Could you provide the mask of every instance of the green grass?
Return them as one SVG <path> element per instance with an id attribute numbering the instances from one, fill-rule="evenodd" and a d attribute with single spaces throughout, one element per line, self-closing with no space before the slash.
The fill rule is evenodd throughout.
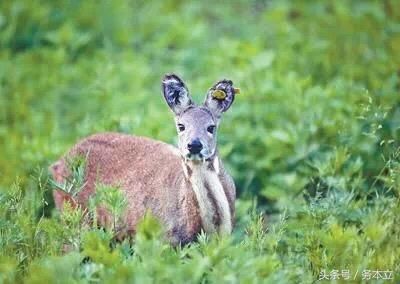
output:
<path id="1" fill-rule="evenodd" d="M 0 2 L 0 283 L 26 282 L 33 283 L 137 282 L 252 283 L 310 283 L 318 280 L 322 271 L 349 270 L 356 283 L 363 282 L 362 272 L 366 270 L 391 270 L 395 281 L 400 281 L 400 70 L 400 6 L 398 1 L 243 1 L 222 2 L 212 1 L 40 1 L 16 0 Z M 166 72 L 175 72 L 184 77 L 196 101 L 202 101 L 206 91 L 214 82 L 226 76 L 242 89 L 231 109 L 224 116 L 219 133 L 220 152 L 236 183 L 238 191 L 236 228 L 232 237 L 222 239 L 201 235 L 197 243 L 181 248 L 172 248 L 162 241 L 162 228 L 150 216 L 146 218 L 135 238 L 118 244 L 113 241 L 112 228 L 105 231 L 81 226 L 82 212 L 73 210 L 61 217 L 54 209 L 47 167 L 79 139 L 94 132 L 115 131 L 151 137 L 174 144 L 176 135 L 171 114 L 161 96 L 160 79 Z M 122 202 L 116 194 L 102 199 Z M 69 253 L 62 252 L 67 244 Z"/>

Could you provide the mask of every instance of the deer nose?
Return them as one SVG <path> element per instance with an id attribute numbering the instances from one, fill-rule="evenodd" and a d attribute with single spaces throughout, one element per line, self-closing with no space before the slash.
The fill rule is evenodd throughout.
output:
<path id="1" fill-rule="evenodd" d="M 199 139 L 196 139 L 194 140 L 186 146 L 191 154 L 199 154 L 203 147 L 203 146 Z"/>

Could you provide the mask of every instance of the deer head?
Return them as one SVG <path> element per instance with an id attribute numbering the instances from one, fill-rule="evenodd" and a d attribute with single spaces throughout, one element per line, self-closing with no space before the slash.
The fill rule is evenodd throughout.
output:
<path id="1" fill-rule="evenodd" d="M 212 159 L 216 154 L 217 136 L 217 132 L 222 113 L 228 110 L 233 102 L 238 89 L 235 89 L 231 80 L 223 80 L 219 81 L 209 89 L 206 95 L 203 105 L 196 105 L 193 101 L 185 84 L 176 74 L 166 74 L 162 80 L 162 89 L 164 97 L 168 105 L 175 115 L 175 121 L 178 134 L 178 147 L 183 158 L 197 163 Z"/>

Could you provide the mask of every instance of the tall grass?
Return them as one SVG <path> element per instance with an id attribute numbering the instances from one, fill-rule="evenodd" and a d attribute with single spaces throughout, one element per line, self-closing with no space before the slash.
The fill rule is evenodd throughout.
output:
<path id="1" fill-rule="evenodd" d="M 398 1 L 234 1 L 229 3 L 210 1 L 35 1 L 14 0 L 0 2 L 0 283 L 21 282 L 103 282 L 284 283 L 310 283 L 316 281 L 326 272 L 329 277 L 340 275 L 343 282 L 347 271 L 353 282 L 367 282 L 368 271 L 391 271 L 393 280 L 371 279 L 377 282 L 400 280 L 400 204 L 400 77 L 400 7 Z M 79 166 L 76 179 L 65 185 L 56 185 L 48 178 L 47 167 L 80 138 L 95 132 L 116 131 L 150 137 L 172 143 L 177 142 L 172 118 L 160 95 L 160 79 L 163 73 L 175 71 L 186 80 L 195 99 L 202 102 L 206 89 L 223 76 L 231 79 L 243 90 L 223 119 L 219 133 L 220 152 L 235 180 L 238 192 L 236 229 L 231 237 L 199 236 L 199 241 L 188 246 L 173 248 L 162 240 L 162 227 L 150 215 L 146 217 L 135 237 L 119 242 L 114 239 L 121 207 L 125 205 L 116 188 L 103 190 L 93 204 L 105 204 L 116 216 L 112 226 L 103 230 L 80 222 L 88 213 L 70 209 L 62 217 L 54 208 L 51 193 L 55 186 L 79 191 Z"/>

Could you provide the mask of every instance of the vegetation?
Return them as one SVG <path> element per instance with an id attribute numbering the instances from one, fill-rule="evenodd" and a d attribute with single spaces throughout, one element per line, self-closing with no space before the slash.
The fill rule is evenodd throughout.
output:
<path id="1" fill-rule="evenodd" d="M 228 2 L 167 0 L 163 1 L 103 1 L 53 0 L 41 1 L 13 0 L 0 3 L 0 283 L 84 283 L 88 282 L 121 283 L 306 283 L 317 282 L 325 272 L 331 281 L 346 281 L 346 270 L 352 282 L 400 282 L 400 277 L 400 23 L 400 4 L 397 0 L 367 1 L 284 1 L 240 0 Z M 214 82 L 224 77 L 232 79 L 242 92 L 224 118 L 219 133 L 220 151 L 238 187 L 237 222 L 233 236 L 225 238 L 201 235 L 197 243 L 174 249 L 162 240 L 162 227 L 150 216 L 146 216 L 135 239 L 119 242 L 113 240 L 113 226 L 106 230 L 86 227 L 80 222 L 83 212 L 69 208 L 62 217 L 54 208 L 51 193 L 54 184 L 49 178 L 46 168 L 80 138 L 95 132 L 116 131 L 151 137 L 174 144 L 176 135 L 171 115 L 160 94 L 160 80 L 163 74 L 172 71 L 178 73 L 187 81 L 194 97 L 199 101 Z M 102 187 L 101 194 L 92 201 L 105 203 L 117 216 L 125 204 L 117 190 Z M 392 280 L 385 280 L 377 274 L 366 274 L 378 271 L 392 271 Z M 76 190 L 78 185 L 71 184 L 70 190 Z"/>

